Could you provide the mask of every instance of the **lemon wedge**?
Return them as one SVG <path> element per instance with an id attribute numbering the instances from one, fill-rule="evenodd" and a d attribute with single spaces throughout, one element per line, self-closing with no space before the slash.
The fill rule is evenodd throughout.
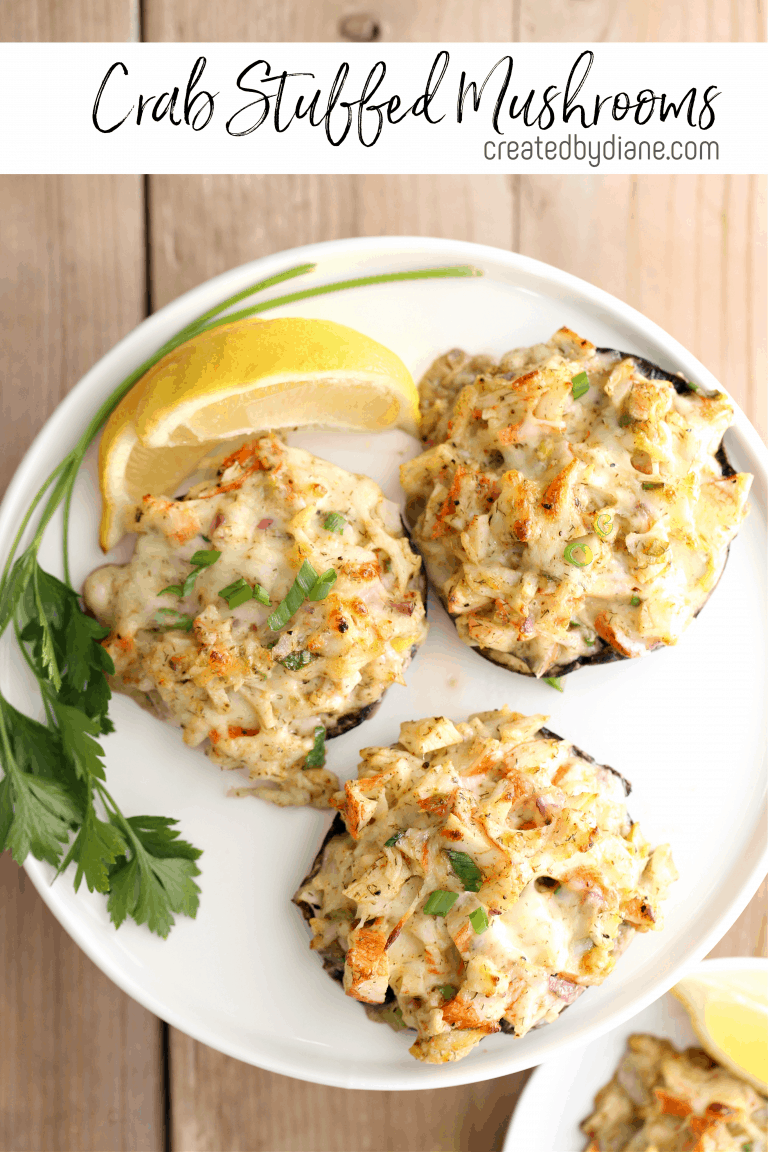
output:
<path id="1" fill-rule="evenodd" d="M 408 369 L 392 351 L 358 331 L 331 321 L 291 318 L 241 320 L 200 333 L 166 355 L 144 375 L 113 412 L 101 436 L 99 474 L 103 505 L 99 542 L 107 552 L 125 532 L 125 515 L 146 492 L 169 495 L 199 467 L 223 458 L 250 435 L 270 429 L 307 426 L 372 432 L 397 427 L 415 434 L 418 422 L 418 392 Z"/>
<path id="2" fill-rule="evenodd" d="M 720 973 L 692 975 L 679 982 L 672 990 L 690 1013 L 692 1024 L 703 1047 L 712 1058 L 735 1074 L 746 1080 L 760 1092 L 768 1093 L 768 966 L 751 969 L 736 969 Z"/>

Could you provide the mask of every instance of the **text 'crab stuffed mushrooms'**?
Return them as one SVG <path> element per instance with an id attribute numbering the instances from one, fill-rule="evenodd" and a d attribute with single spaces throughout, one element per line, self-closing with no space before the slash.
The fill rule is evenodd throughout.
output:
<path id="1" fill-rule="evenodd" d="M 356 726 L 371 713 L 391 683 L 404 683 L 403 672 L 427 631 L 420 560 L 404 534 L 396 508 L 373 482 L 265 435 L 228 457 L 216 476 L 177 500 L 148 495 L 137 505 L 133 527 L 139 538 L 130 564 L 99 568 L 88 577 L 84 591 L 85 604 L 111 632 L 103 644 L 116 664 L 112 686 L 182 729 L 185 742 L 193 747 L 208 741 L 208 755 L 225 769 L 247 769 L 258 783 L 248 790 L 276 803 L 326 806 L 339 781 L 324 768 L 324 740 Z"/>
<path id="2" fill-rule="evenodd" d="M 463 1058 L 486 1034 L 504 1030 L 521 1036 L 537 1025 L 550 1022 L 588 986 L 603 982 L 634 931 L 661 928 L 660 906 L 676 874 L 667 845 L 652 850 L 626 812 L 624 779 L 542 727 L 545 716 L 527 717 L 505 710 L 477 714 L 457 726 L 444 717 L 402 724 L 398 745 L 363 750 L 357 777 L 332 801 L 342 814 L 346 832 L 338 819 L 296 898 L 314 931 L 311 947 L 319 952 L 331 974 L 342 975 L 345 993 L 367 1004 L 387 1005 L 393 992 L 396 1002 L 383 1012 L 419 1034 L 410 1052 L 423 1062 L 440 1063 Z"/>
<path id="3" fill-rule="evenodd" d="M 733 473 L 722 448 L 722 438 L 734 415 L 729 399 L 720 393 L 710 395 L 639 358 L 593 345 L 563 328 L 548 343 L 507 353 L 499 362 L 454 350 L 436 361 L 421 383 L 422 437 L 428 449 L 400 469 L 415 541 L 424 556 L 428 576 L 455 622 L 461 640 L 495 662 L 523 675 L 559 675 L 591 662 L 639 656 L 661 646 L 675 644 L 709 596 L 725 565 L 728 547 L 744 517 L 751 476 Z"/>

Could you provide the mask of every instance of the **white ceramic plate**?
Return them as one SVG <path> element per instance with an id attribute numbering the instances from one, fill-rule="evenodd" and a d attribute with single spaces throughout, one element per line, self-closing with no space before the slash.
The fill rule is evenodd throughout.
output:
<path id="1" fill-rule="evenodd" d="M 104 741 L 111 788 L 126 814 L 151 813 L 179 817 L 183 835 L 204 849 L 201 909 L 195 922 L 181 918 L 165 943 L 131 923 L 114 932 L 100 897 L 74 893 L 68 876 L 51 885 L 51 869 L 31 860 L 27 871 L 51 910 L 81 947 L 119 986 L 165 1020 L 209 1045 L 270 1070 L 326 1084 L 367 1089 L 420 1089 L 477 1081 L 524 1069 L 609 1030 L 667 990 L 683 967 L 700 958 L 736 919 L 765 872 L 764 847 L 765 531 L 766 451 L 742 413 L 726 439 L 735 467 L 756 473 L 751 515 L 736 542 L 719 588 L 678 647 L 636 661 L 586 669 L 569 678 L 565 694 L 492 665 L 463 646 L 440 606 L 432 602 L 430 636 L 408 673 L 408 687 L 393 686 L 376 717 L 330 744 L 329 767 L 345 778 L 355 774 L 358 748 L 395 741 L 401 720 L 444 712 L 455 719 L 506 703 L 521 711 L 550 713 L 553 729 L 620 770 L 635 784 L 630 810 L 653 842 L 671 841 L 681 877 L 668 904 L 666 931 L 638 937 L 606 984 L 582 997 L 556 1023 L 519 1040 L 493 1035 L 461 1063 L 435 1067 L 418 1063 L 408 1055 L 409 1037 L 370 1022 L 359 1004 L 345 997 L 309 951 L 306 926 L 290 899 L 316 853 L 330 817 L 312 810 L 283 809 L 226 795 L 234 777 L 222 775 L 203 754 L 184 747 L 178 734 L 121 697 L 110 708 L 118 731 Z M 547 339 L 563 323 L 599 344 L 633 351 L 712 388 L 717 382 L 689 353 L 651 322 L 603 292 L 546 265 L 492 248 L 433 239 L 379 238 L 334 242 L 293 250 L 236 269 L 197 288 L 144 322 L 95 366 L 64 401 L 35 441 L 8 491 L 0 517 L 2 552 L 43 477 L 74 441 L 95 408 L 127 373 L 189 319 L 252 282 L 306 260 L 318 262 L 315 282 L 385 271 L 470 261 L 484 270 L 484 278 L 387 285 L 349 291 L 281 309 L 283 313 L 334 319 L 362 330 L 397 351 L 417 377 L 438 353 L 456 345 L 493 353 Z M 378 435 L 302 434 L 293 441 L 353 471 L 367 472 L 398 501 L 397 465 L 417 447 L 404 433 Z M 73 578 L 77 584 L 103 559 L 96 543 L 99 501 L 92 451 L 76 489 L 72 530 Z M 0 650 L 0 682 L 17 706 L 30 707 L 21 660 L 7 637 Z M 60 572 L 56 522 L 41 555 L 43 565 Z"/>
<path id="2" fill-rule="evenodd" d="M 633 1033 L 648 1033 L 670 1041 L 680 1050 L 700 1043 L 691 1025 L 688 1013 L 672 993 L 668 993 L 617 1028 L 584 1047 L 549 1060 L 534 1072 L 519 1099 L 503 1147 L 503 1152 L 584 1152 L 587 1142 L 578 1125 L 591 1113 L 596 1092 L 611 1079 L 625 1050 L 628 1039 Z M 704 961 L 692 971 L 706 973 L 759 969 L 768 974 L 768 960 L 752 958 L 720 958 Z"/>

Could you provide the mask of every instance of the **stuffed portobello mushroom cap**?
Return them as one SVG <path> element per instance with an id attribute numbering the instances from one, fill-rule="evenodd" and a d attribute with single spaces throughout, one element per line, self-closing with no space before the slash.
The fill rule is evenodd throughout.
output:
<path id="1" fill-rule="evenodd" d="M 339 781 L 324 766 L 324 739 L 344 733 L 370 716 L 392 682 L 404 683 L 403 673 L 427 632 L 422 560 L 412 547 L 395 508 L 371 479 L 350 473 L 267 434 L 247 444 L 225 460 L 216 474 L 176 500 L 148 494 L 136 507 L 132 523 L 137 542 L 130 563 L 103 567 L 90 574 L 83 589 L 86 606 L 111 632 L 103 643 L 116 668 L 109 683 L 161 718 L 181 727 L 185 743 L 200 746 L 223 769 L 245 769 L 255 783 L 242 789 L 277 804 L 327 807 Z M 305 575 L 313 569 L 321 586 L 310 591 Z"/>
<path id="2" fill-rule="evenodd" d="M 585 988 L 603 982 L 635 932 L 661 928 L 661 906 L 677 874 L 667 845 L 652 849 L 627 814 L 625 780 L 543 727 L 545 716 L 525 716 L 505 709 L 473 715 L 458 725 L 443 717 L 403 723 L 395 746 L 363 749 L 357 777 L 332 799 L 339 813 L 295 899 L 313 930 L 311 945 L 346 992 L 388 1023 L 418 1032 L 410 1051 L 419 1060 L 435 1064 L 462 1058 L 487 1034 L 505 1030 L 518 1037 L 555 1019 Z"/>
<path id="3" fill-rule="evenodd" d="M 401 467 L 408 519 L 431 581 L 464 642 L 495 663 L 525 675 L 558 676 L 586 665 L 639 656 L 676 642 L 705 603 L 724 569 L 730 544 L 746 514 L 751 476 L 733 471 L 721 442 L 734 413 L 724 393 L 709 393 L 635 355 L 593 345 L 563 327 L 547 344 L 514 350 L 499 361 L 454 350 L 436 360 L 421 382 L 421 434 L 427 450 Z"/>

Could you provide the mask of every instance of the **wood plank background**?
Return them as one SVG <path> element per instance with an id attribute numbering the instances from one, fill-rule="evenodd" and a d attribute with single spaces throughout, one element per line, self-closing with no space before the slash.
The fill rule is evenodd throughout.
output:
<path id="1" fill-rule="evenodd" d="M 147 313 L 195 284 L 242 261 L 318 239 L 387 233 L 428 234 L 480 241 L 531 255 L 576 273 L 634 305 L 677 337 L 717 374 L 766 435 L 766 184 L 760 177 L 589 176 L 557 177 L 0 177 L 0 438 L 0 491 L 5 486 L 39 426 L 88 367 Z M 5 1152 L 165 1152 L 402 1152 L 497 1149 L 527 1073 L 468 1087 L 406 1094 L 356 1093 L 305 1085 L 243 1065 L 169 1029 L 113 986 L 72 943 L 7 856 L 0 858 L 0 1148 Z M 373 0 L 357 7 L 351 0 L 216 0 L 2 0 L 0 40 L 335 40 L 352 36 L 391 40 L 757 40 L 766 37 L 760 0 L 693 0 L 684 6 L 653 0 L 475 0 Z M 765 885 L 713 954 L 767 954 Z"/>

